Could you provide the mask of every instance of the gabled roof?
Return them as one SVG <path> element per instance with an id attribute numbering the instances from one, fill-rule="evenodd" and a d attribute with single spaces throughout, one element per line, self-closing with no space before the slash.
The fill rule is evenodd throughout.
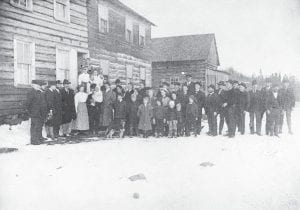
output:
<path id="1" fill-rule="evenodd" d="M 127 6 L 120 1 L 118 0 L 102 0 L 105 1 L 114 5 L 120 8 L 133 15 L 137 17 L 154 26 L 156 25 L 141 15 L 136 12 L 132 9 Z"/>
<path id="2" fill-rule="evenodd" d="M 213 44 L 216 48 L 216 53 L 218 65 L 219 65 L 219 60 L 218 53 L 216 45 L 215 36 L 214 34 L 200 34 L 198 35 L 177 36 L 173 37 L 153 38 L 151 47 L 153 51 L 152 61 L 155 62 L 178 61 L 197 60 L 207 60 L 210 54 L 211 48 Z"/>

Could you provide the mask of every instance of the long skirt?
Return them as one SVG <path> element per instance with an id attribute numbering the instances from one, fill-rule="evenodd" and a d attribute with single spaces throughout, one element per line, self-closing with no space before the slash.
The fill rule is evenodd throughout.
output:
<path id="1" fill-rule="evenodd" d="M 89 130 L 89 123 L 88 112 L 87 108 L 86 103 L 82 103 L 82 102 L 78 104 L 77 111 L 78 109 L 77 113 L 76 124 L 77 130 L 83 130 L 81 131 L 88 130 Z"/>

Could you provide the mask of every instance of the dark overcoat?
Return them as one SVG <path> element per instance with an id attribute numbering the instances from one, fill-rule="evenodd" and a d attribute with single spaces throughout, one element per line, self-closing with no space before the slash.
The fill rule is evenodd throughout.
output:
<path id="1" fill-rule="evenodd" d="M 293 89 L 289 88 L 286 89 L 284 88 L 280 90 L 280 94 L 282 97 L 283 105 L 283 109 L 285 110 L 289 110 L 295 107 L 295 95 Z"/>
<path id="2" fill-rule="evenodd" d="M 71 121 L 76 119 L 76 115 L 74 97 L 74 92 L 72 89 L 66 90 L 65 88 L 60 90 L 62 103 L 62 124 L 70 123 Z"/>
<path id="3" fill-rule="evenodd" d="M 39 90 L 33 88 L 33 89 L 28 92 L 27 97 L 25 104 L 27 110 L 30 118 L 38 118 L 44 121 L 46 119 L 47 115 L 47 105 L 46 101 L 45 94 L 43 91 Z"/>
<path id="4" fill-rule="evenodd" d="M 141 104 L 139 107 L 138 114 L 139 120 L 139 124 L 138 128 L 141 130 L 146 131 L 152 130 L 151 120 L 153 116 L 153 110 L 152 106 L 148 104 L 146 107 L 144 104 Z"/>
<path id="5" fill-rule="evenodd" d="M 102 126 L 106 126 L 105 127 L 110 125 L 113 119 L 113 105 L 116 99 L 116 95 L 114 91 L 110 90 L 108 91 L 103 93 L 103 112 L 101 114 L 100 121 Z"/>
<path id="6" fill-rule="evenodd" d="M 137 112 L 138 114 L 139 104 L 140 106 L 139 102 L 135 101 L 136 102 L 131 101 L 129 103 L 128 101 L 126 108 L 128 117 L 128 121 L 129 125 L 137 125 L 138 121 L 138 117 Z"/>
<path id="7" fill-rule="evenodd" d="M 255 93 L 252 89 L 250 92 L 249 90 L 249 112 L 262 112 L 264 108 L 262 96 L 262 92 L 260 90 L 256 90 Z"/>

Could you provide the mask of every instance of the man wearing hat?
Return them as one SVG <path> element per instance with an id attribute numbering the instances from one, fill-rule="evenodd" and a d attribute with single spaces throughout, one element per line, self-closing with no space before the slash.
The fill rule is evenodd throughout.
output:
<path id="1" fill-rule="evenodd" d="M 222 135 L 222 133 L 224 125 L 226 114 L 226 108 L 222 106 L 226 101 L 227 99 L 226 91 L 227 93 L 226 86 L 226 85 L 224 81 L 220 81 L 218 84 L 219 88 L 217 92 L 217 93 L 219 97 L 219 112 L 220 116 L 219 127 L 219 135 Z"/>
<path id="2" fill-rule="evenodd" d="M 291 124 L 291 113 L 293 109 L 295 106 L 295 95 L 293 90 L 290 86 L 290 83 L 288 79 L 285 79 L 281 82 L 283 83 L 283 87 L 280 91 L 281 94 L 283 98 L 283 111 L 281 114 L 280 118 L 280 122 L 279 133 L 282 133 L 282 129 L 284 120 L 284 114 L 286 117 L 287 124 L 288 126 L 288 130 L 289 134 L 293 134 Z"/>
<path id="3" fill-rule="evenodd" d="M 63 82 L 63 88 L 59 91 L 61 92 L 62 104 L 62 128 L 63 136 L 66 137 L 70 135 L 71 124 L 72 120 L 75 120 L 76 118 L 76 114 L 74 100 L 74 95 L 75 97 L 74 91 L 70 88 L 70 84 L 71 84 L 66 78 Z"/>
<path id="4" fill-rule="evenodd" d="M 202 109 L 205 108 L 205 93 L 201 90 L 201 86 L 202 86 L 200 82 L 196 82 L 195 85 L 195 94 L 194 94 L 198 108 L 199 111 L 198 112 L 199 116 L 198 114 L 197 127 L 197 134 L 199 135 L 202 129 Z"/>
<path id="5" fill-rule="evenodd" d="M 262 120 L 261 118 L 263 110 L 263 105 L 262 101 L 263 101 L 261 92 L 262 91 L 258 90 L 258 85 L 256 80 L 253 80 L 252 83 L 252 88 L 249 92 L 249 104 L 250 124 L 250 131 L 252 135 L 256 133 L 257 135 L 261 136 L 261 128 Z"/>
<path id="6" fill-rule="evenodd" d="M 188 88 L 188 91 L 189 95 L 194 95 L 195 91 L 195 84 L 192 80 L 192 75 L 190 74 L 186 74 L 186 83 L 185 83 Z"/>
<path id="7" fill-rule="evenodd" d="M 270 133 L 270 118 L 268 112 L 266 112 L 267 108 L 267 99 L 271 93 L 272 85 L 271 81 L 268 77 L 265 81 L 265 86 L 261 91 L 262 100 L 263 108 L 261 119 L 263 118 L 264 113 L 266 113 L 266 120 L 265 129 L 266 135 L 269 135 Z"/>
<path id="8" fill-rule="evenodd" d="M 217 93 L 215 93 L 215 86 L 213 85 L 209 85 L 207 91 L 208 89 L 208 94 L 206 98 L 206 113 L 208 120 L 209 130 L 207 134 L 211 136 L 216 136 L 218 135 L 217 124 L 217 116 L 220 102 L 219 101 L 219 97 Z"/>
<path id="9" fill-rule="evenodd" d="M 239 131 L 243 136 L 245 133 L 245 119 L 246 111 L 248 110 L 249 106 L 249 98 L 248 94 L 246 90 L 247 87 L 245 83 L 243 82 L 242 81 L 239 85 L 239 90 L 238 101 L 236 110 L 237 118 L 236 118 L 238 123 L 237 125 L 239 129 Z"/>
<path id="10" fill-rule="evenodd" d="M 233 89 L 233 84 L 235 83 L 231 80 L 229 80 L 226 82 L 227 92 L 226 96 L 227 95 L 225 103 L 223 103 L 222 107 L 226 108 L 226 116 L 228 124 L 228 137 L 230 138 L 234 138 L 235 136 L 237 122 L 236 121 L 236 117 L 235 112 L 236 114 L 237 98 L 238 100 L 237 90 Z"/>
<path id="11" fill-rule="evenodd" d="M 44 123 L 46 119 L 47 113 L 47 106 L 46 102 L 43 88 L 48 84 L 43 81 L 39 80 L 32 80 L 32 89 L 28 92 L 26 101 L 25 105 L 28 112 L 29 116 L 31 119 L 30 136 L 31 144 L 34 145 L 38 145 L 42 143 L 44 139 L 42 135 L 42 131 Z"/>
<path id="12" fill-rule="evenodd" d="M 268 133 L 272 136 L 276 135 L 275 136 L 279 137 L 280 116 L 282 110 L 283 104 L 283 98 L 279 91 L 279 86 L 276 84 L 274 84 L 272 89 L 270 93 L 267 98 L 266 107 L 267 111 L 266 111 L 269 116 L 270 129 L 270 133 Z"/>
<path id="13" fill-rule="evenodd" d="M 56 83 L 55 81 L 49 81 L 48 83 L 49 87 L 45 92 L 45 97 L 47 105 L 47 119 L 45 123 L 46 132 L 47 134 L 47 138 L 51 138 L 53 140 L 57 140 L 54 134 L 54 121 L 56 120 L 57 116 L 56 116 L 57 114 L 55 101 Z"/>

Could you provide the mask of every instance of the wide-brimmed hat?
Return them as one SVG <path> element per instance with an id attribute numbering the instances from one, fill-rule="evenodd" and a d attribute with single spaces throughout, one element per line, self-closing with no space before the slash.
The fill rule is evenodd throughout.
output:
<path id="1" fill-rule="evenodd" d="M 70 80 L 64 79 L 63 82 L 63 84 L 70 84 L 72 83 L 68 81 Z"/>

